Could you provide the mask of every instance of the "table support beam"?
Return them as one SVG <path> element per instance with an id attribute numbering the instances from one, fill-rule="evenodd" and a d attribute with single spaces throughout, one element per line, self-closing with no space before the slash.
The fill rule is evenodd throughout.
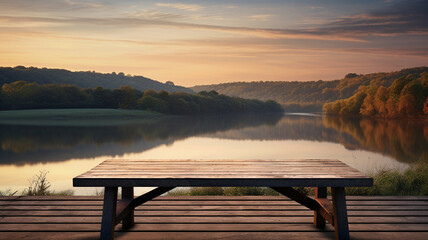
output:
<path id="1" fill-rule="evenodd" d="M 130 229 L 134 224 L 134 210 L 133 208 L 128 210 L 130 211 L 123 217 L 122 224 L 123 229 Z M 122 201 L 126 202 L 131 201 L 134 199 L 134 188 L 132 187 L 122 187 Z"/>
<path id="2" fill-rule="evenodd" d="M 118 188 L 116 187 L 105 187 L 104 196 L 104 200 L 102 218 L 100 237 L 101 240 L 110 240 L 114 239 L 114 231 L 116 223 L 116 216 L 117 198 L 117 194 Z"/>
<path id="3" fill-rule="evenodd" d="M 134 199 L 129 197 L 131 196 L 131 193 L 133 197 L 133 189 L 132 192 L 129 189 L 125 190 L 125 199 L 122 195 L 122 199 L 123 200 L 119 201 L 116 213 L 116 224 L 119 224 L 123 219 L 123 228 L 131 228 L 134 224 L 134 209 L 140 205 L 175 188 L 176 187 L 158 187 Z"/>
<path id="4" fill-rule="evenodd" d="M 326 224 L 326 219 L 321 215 L 320 210 L 321 209 L 316 209 L 318 210 L 314 210 L 314 226 L 318 228 L 324 228 Z M 322 199 L 326 199 L 327 197 L 327 188 L 325 187 L 316 187 L 315 190 L 315 200 L 321 205 L 320 201 L 318 200 Z M 330 223 L 332 223 L 331 220 Z"/>
<path id="5" fill-rule="evenodd" d="M 115 227 L 119 222 L 123 220 L 123 228 L 131 228 L 134 224 L 134 208 L 152 199 L 165 193 L 174 188 L 175 187 L 159 187 L 152 190 L 134 199 L 133 198 L 134 193 L 132 187 L 122 187 L 122 199 L 118 203 L 117 199 L 118 187 L 105 187 L 103 208 L 101 228 L 100 237 L 101 240 L 110 240 L 114 239 L 114 231 Z"/>
<path id="6" fill-rule="evenodd" d="M 291 187 L 270 187 L 273 189 L 283 195 L 286 196 L 291 199 L 312 210 L 316 210 L 320 207 L 318 202 L 311 198 L 299 192 Z"/>
<path id="7" fill-rule="evenodd" d="M 332 188 L 332 194 L 334 191 L 333 199 L 333 203 L 327 199 L 327 187 L 316 187 L 315 200 L 299 192 L 291 187 L 270 187 L 280 193 L 301 204 L 314 211 L 314 226 L 321 228 L 325 227 L 326 220 L 334 226 L 336 234 L 336 239 L 349 239 L 349 233 L 346 208 L 345 192 L 343 187 L 336 187 Z"/>
<path id="8" fill-rule="evenodd" d="M 347 215 L 346 202 L 345 195 L 345 191 L 344 187 L 333 187 L 331 188 L 332 192 L 333 208 L 334 214 L 334 220 L 335 234 L 336 240 L 346 240 L 350 239 L 349 232 L 348 220 Z"/>

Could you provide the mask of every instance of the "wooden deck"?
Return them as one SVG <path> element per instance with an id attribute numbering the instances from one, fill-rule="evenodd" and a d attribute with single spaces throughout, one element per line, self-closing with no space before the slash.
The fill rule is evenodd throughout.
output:
<path id="1" fill-rule="evenodd" d="M 126 232 L 121 232 L 121 225 L 116 226 L 116 239 L 278 239 L 334 239 L 334 229 L 328 224 L 323 231 L 313 227 L 313 212 L 295 202 L 283 197 L 222 197 L 212 196 L 190 197 L 175 197 L 161 196 L 136 208 L 135 215 L 136 226 Z M 0 239 L 98 239 L 99 235 L 102 209 L 102 197 L 74 197 L 0 197 Z M 428 197 L 360 197 L 348 196 L 347 201 L 350 233 L 351 239 L 428 239 Z"/>

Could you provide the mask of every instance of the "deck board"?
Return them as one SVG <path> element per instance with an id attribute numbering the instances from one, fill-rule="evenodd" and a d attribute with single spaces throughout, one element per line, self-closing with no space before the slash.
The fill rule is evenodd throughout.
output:
<path id="1" fill-rule="evenodd" d="M 195 197 L 183 196 L 161 196 L 137 208 L 135 214 L 136 226 L 127 232 L 121 232 L 121 226 L 116 226 L 116 239 L 310 239 L 334 239 L 333 227 L 328 226 L 323 230 L 315 229 L 312 224 L 313 212 L 281 196 L 249 196 L 241 197 L 219 196 L 199 196 Z M 57 197 L 0 197 L 0 239 L 97 239 L 99 234 L 102 206 L 102 197 Z M 352 239 L 386 239 L 390 240 L 399 239 L 428 239 L 428 197 L 373 197 L 351 196 L 347 197 L 350 234 Z"/>

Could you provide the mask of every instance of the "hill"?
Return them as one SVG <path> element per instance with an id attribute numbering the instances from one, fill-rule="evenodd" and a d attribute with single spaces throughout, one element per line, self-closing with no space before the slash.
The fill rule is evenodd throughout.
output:
<path id="1" fill-rule="evenodd" d="M 348 98 L 324 104 L 324 111 L 328 114 L 351 115 L 357 115 L 372 116 L 388 118 L 393 118 L 406 116 L 421 117 L 428 117 L 428 70 L 419 75 L 415 74 L 409 74 L 395 79 L 389 87 L 386 87 L 382 84 L 376 81 L 372 81 L 368 86 L 363 86 L 359 87 L 358 92 Z"/>
<path id="2" fill-rule="evenodd" d="M 411 74 L 419 78 L 422 72 L 428 71 L 428 67 L 416 67 L 388 73 L 376 73 L 361 75 L 353 73 L 347 74 L 344 78 L 339 80 L 323 81 L 324 80 L 302 82 L 292 81 L 293 82 L 279 81 L 239 82 L 209 85 L 202 85 L 191 87 L 195 92 L 204 91 L 209 91 L 213 90 L 222 94 L 247 98 L 253 98 L 263 100 L 273 100 L 278 102 L 284 106 L 287 111 L 321 111 L 324 103 L 335 101 L 341 99 L 348 98 L 357 93 L 360 86 L 366 86 L 371 84 L 375 84 L 381 86 L 389 87 L 395 79 Z"/>
<path id="3" fill-rule="evenodd" d="M 152 89 L 156 91 L 164 90 L 170 92 L 185 92 L 192 93 L 192 90 L 179 86 L 175 86 L 172 82 L 162 83 L 145 77 L 126 75 L 123 73 L 109 73 L 107 74 L 90 71 L 82 71 L 74 72 L 63 69 L 53 69 L 29 67 L 18 66 L 16 67 L 0 67 L 0 89 L 3 84 L 11 83 L 17 81 L 36 82 L 39 84 L 70 84 L 82 88 L 91 88 L 100 87 L 108 89 L 116 89 L 122 86 L 129 86 L 141 91 Z"/>

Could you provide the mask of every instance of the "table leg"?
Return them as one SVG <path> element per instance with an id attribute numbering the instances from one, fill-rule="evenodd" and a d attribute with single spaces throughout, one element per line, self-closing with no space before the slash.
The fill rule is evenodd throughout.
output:
<path id="1" fill-rule="evenodd" d="M 318 228 L 324 228 L 326 224 L 326 220 L 324 218 L 320 213 L 319 210 L 314 210 L 314 226 Z M 327 188 L 325 187 L 316 187 L 315 190 L 315 197 L 316 199 L 323 198 L 327 198 Z"/>
<path id="2" fill-rule="evenodd" d="M 117 198 L 117 194 L 118 188 L 116 187 L 105 187 L 104 198 L 103 208 L 102 219 L 101 228 L 100 239 L 103 240 L 110 240 L 114 239 L 114 231 L 116 223 L 116 218 Z"/>
<path id="3" fill-rule="evenodd" d="M 332 187 L 332 196 L 333 204 L 334 216 L 334 220 L 335 234 L 336 240 L 346 240 L 350 239 L 349 232 L 347 213 L 346 204 L 345 194 L 345 190 L 344 187 Z"/>
<path id="4" fill-rule="evenodd" d="M 134 224 L 134 208 L 132 208 L 128 211 L 130 212 L 123 218 L 122 222 L 122 226 L 124 229 L 128 229 L 132 227 Z M 134 191 L 133 187 L 122 187 L 122 199 L 131 200 L 135 199 L 134 198 Z"/>

